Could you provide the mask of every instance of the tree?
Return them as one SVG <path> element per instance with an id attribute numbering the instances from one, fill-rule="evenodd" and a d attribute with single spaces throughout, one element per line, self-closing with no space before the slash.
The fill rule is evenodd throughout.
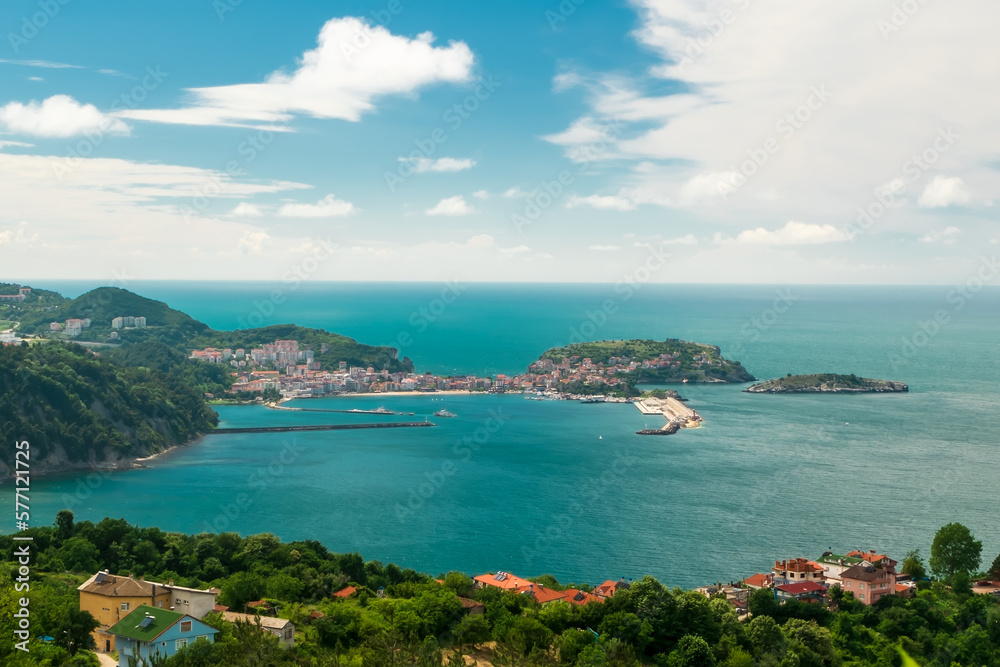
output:
<path id="1" fill-rule="evenodd" d="M 774 594 L 772 590 L 767 588 L 760 588 L 751 593 L 748 600 L 748 611 L 755 617 L 764 615 L 774 617 L 778 615 L 779 609 L 779 604 L 774 598 Z"/>
<path id="2" fill-rule="evenodd" d="M 60 541 L 68 539 L 73 536 L 74 522 L 74 516 L 71 510 L 64 510 L 58 512 L 56 516 L 55 523 L 57 530 L 58 537 Z"/>
<path id="3" fill-rule="evenodd" d="M 686 635 L 680 639 L 677 647 L 670 655 L 667 663 L 669 667 L 715 667 L 716 661 L 709 645 L 703 638 L 695 635 Z"/>
<path id="4" fill-rule="evenodd" d="M 926 568 L 918 548 L 907 553 L 904 558 L 902 563 L 901 570 L 904 574 L 910 576 L 913 581 L 920 581 L 926 578 Z"/>
<path id="5" fill-rule="evenodd" d="M 959 523 L 951 523 L 939 529 L 934 538 L 931 549 L 930 566 L 935 575 L 941 577 L 950 577 L 959 571 L 970 575 L 978 570 L 981 561 L 982 547 L 982 542 L 975 540 L 970 530 L 965 526 Z"/>
<path id="6" fill-rule="evenodd" d="M 998 555 L 992 564 L 988 572 L 988 576 L 995 581 L 1000 581 L 1000 555 Z"/>
<path id="7" fill-rule="evenodd" d="M 73 656 L 80 650 L 93 650 L 97 648 L 92 633 L 100 624 L 91 613 L 67 606 L 59 615 L 52 629 L 55 643 L 67 649 Z"/>
<path id="8" fill-rule="evenodd" d="M 459 646 L 472 645 L 473 647 L 477 644 L 490 640 L 490 629 L 486 620 L 483 615 L 479 614 L 474 615 L 468 614 L 459 621 L 454 630 L 455 639 Z"/>

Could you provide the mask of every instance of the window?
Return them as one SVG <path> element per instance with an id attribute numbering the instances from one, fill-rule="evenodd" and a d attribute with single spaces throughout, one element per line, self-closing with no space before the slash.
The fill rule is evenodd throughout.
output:
<path id="1" fill-rule="evenodd" d="M 127 603 L 121 603 L 121 610 L 124 611 L 128 611 L 130 608 L 130 603 L 125 602 Z"/>
<path id="2" fill-rule="evenodd" d="M 864 590 L 865 587 L 864 583 L 859 583 L 859 588 L 860 590 Z"/>
<path id="3" fill-rule="evenodd" d="M 188 638 L 180 638 L 175 641 L 175 650 L 180 650 L 188 645 Z"/>
<path id="4" fill-rule="evenodd" d="M 293 636 L 293 631 L 291 627 L 290 627 L 285 630 L 285 639 L 291 639 Z"/>
<path id="5" fill-rule="evenodd" d="M 192 629 L 192 621 L 181 621 L 180 626 L 180 632 L 190 632 Z"/>
<path id="6" fill-rule="evenodd" d="M 163 608 L 163 602 L 162 600 L 157 603 L 159 608 Z"/>
<path id="7" fill-rule="evenodd" d="M 861 593 L 859 597 L 860 600 L 863 601 L 865 600 L 865 594 Z"/>

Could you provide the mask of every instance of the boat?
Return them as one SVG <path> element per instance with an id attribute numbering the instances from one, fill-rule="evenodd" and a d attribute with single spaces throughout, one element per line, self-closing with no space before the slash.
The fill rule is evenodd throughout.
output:
<path id="1" fill-rule="evenodd" d="M 456 414 L 444 409 L 434 412 L 434 416 L 439 417 L 447 417 L 449 418 L 458 416 Z"/>
<path id="2" fill-rule="evenodd" d="M 585 398 L 580 400 L 580 403 L 587 404 L 602 403 L 606 400 L 604 396 L 597 396 L 595 397 L 591 397 Z"/>
<path id="3" fill-rule="evenodd" d="M 381 406 L 373 411 L 375 412 L 373 413 L 380 414 L 387 414 L 391 415 L 395 414 L 394 411 L 388 409 L 383 406 Z"/>

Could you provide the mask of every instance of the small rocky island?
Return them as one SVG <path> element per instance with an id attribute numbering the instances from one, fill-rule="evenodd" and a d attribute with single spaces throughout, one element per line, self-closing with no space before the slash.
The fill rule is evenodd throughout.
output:
<path id="1" fill-rule="evenodd" d="M 883 393 L 908 392 L 908 385 L 903 382 L 865 378 L 854 375 L 827 374 L 792 375 L 752 385 L 743 391 L 750 393 Z"/>

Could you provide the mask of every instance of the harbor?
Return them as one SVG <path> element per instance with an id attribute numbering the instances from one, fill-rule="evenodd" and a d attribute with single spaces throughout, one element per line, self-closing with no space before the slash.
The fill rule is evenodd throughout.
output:
<path id="1" fill-rule="evenodd" d="M 698 428 L 702 423 L 702 417 L 694 410 L 686 405 L 679 399 L 672 397 L 659 398 L 649 397 L 633 402 L 643 415 L 657 415 L 665 418 L 667 422 L 661 429 L 645 429 L 636 433 L 642 435 L 664 435 L 676 433 L 680 428 Z"/>
<path id="2" fill-rule="evenodd" d="M 383 428 L 403 428 L 432 427 L 436 425 L 431 422 L 386 422 L 385 423 L 345 424 L 305 425 L 260 427 L 230 428 L 219 428 L 209 431 L 205 435 L 249 433 L 292 432 L 339 430 L 374 429 Z"/>

